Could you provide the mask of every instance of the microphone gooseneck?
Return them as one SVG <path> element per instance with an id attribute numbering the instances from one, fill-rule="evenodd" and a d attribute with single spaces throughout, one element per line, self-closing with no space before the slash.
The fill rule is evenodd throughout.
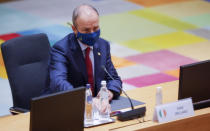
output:
<path id="1" fill-rule="evenodd" d="M 134 108 L 133 104 L 130 98 L 127 94 L 123 89 L 123 88 L 116 87 L 119 89 L 123 92 L 128 99 L 130 103 L 132 111 Z M 106 66 L 101 65 L 103 66 L 101 66 L 102 68 L 106 73 L 106 75 L 107 73 L 109 77 L 113 80 L 115 80 L 110 74 L 105 67 Z"/>

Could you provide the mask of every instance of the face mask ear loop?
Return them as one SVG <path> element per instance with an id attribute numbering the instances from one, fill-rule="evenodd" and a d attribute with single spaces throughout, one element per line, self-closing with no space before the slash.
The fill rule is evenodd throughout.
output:
<path id="1" fill-rule="evenodd" d="M 73 26 L 76 28 L 77 32 L 79 32 L 76 26 L 75 27 L 71 22 L 67 22 L 67 25 L 71 27 Z M 76 35 L 77 37 L 77 34 Z"/>

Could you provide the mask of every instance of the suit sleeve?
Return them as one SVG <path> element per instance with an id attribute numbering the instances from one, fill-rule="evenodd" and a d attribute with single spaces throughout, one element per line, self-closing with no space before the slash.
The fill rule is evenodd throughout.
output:
<path id="1" fill-rule="evenodd" d="M 55 47 L 51 48 L 51 58 L 49 67 L 50 81 L 50 88 L 52 92 L 64 91 L 65 90 L 73 89 L 73 86 L 67 80 L 67 73 L 68 75 L 67 66 L 67 60 L 63 52 L 58 48 L 53 48 Z"/>
<path id="2" fill-rule="evenodd" d="M 112 62 L 111 58 L 110 49 L 110 45 L 108 44 L 107 52 L 106 67 L 107 70 L 114 79 L 113 81 L 106 73 L 107 86 L 110 91 L 114 94 L 114 98 L 116 98 L 120 96 L 121 92 L 122 82 L 120 77 L 119 77 L 117 72 Z"/>

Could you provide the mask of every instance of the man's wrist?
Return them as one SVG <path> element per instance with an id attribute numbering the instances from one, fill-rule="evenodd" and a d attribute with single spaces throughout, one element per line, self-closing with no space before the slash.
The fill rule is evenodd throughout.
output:
<path id="1" fill-rule="evenodd" d="M 109 89 L 110 93 L 111 91 L 113 95 L 113 98 L 111 99 L 115 99 L 118 98 L 119 94 L 118 92 L 114 91 Z"/>

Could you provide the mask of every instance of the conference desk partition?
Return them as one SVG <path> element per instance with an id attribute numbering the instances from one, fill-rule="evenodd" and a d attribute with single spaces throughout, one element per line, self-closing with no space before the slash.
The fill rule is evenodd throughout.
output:
<path id="1" fill-rule="evenodd" d="M 145 117 L 143 118 L 136 119 L 123 122 L 116 120 L 116 122 L 99 126 L 83 129 L 86 131 L 105 131 L 109 130 L 118 131 L 127 131 L 131 130 L 146 131 L 159 131 L 168 130 L 173 131 L 188 130 L 192 131 L 199 130 L 209 131 L 210 129 L 210 123 L 209 125 L 210 117 L 210 108 L 205 108 L 200 110 L 196 110 L 195 112 L 195 116 L 165 123 L 160 123 L 154 122 L 152 121 L 155 104 L 156 99 L 155 101 L 156 87 L 158 86 L 162 86 L 163 102 L 163 104 L 170 102 L 172 102 L 177 101 L 178 97 L 178 79 L 177 81 L 169 82 L 135 89 L 127 91 L 127 94 L 133 99 L 142 101 L 146 103 L 145 105 L 141 105 L 138 107 L 145 106 L 146 106 L 147 109 Z M 0 118 L 0 131 L 29 131 L 30 115 L 30 113 L 25 113 L 27 114 L 23 114 L 12 116 L 12 115 L 1 117 Z"/>

